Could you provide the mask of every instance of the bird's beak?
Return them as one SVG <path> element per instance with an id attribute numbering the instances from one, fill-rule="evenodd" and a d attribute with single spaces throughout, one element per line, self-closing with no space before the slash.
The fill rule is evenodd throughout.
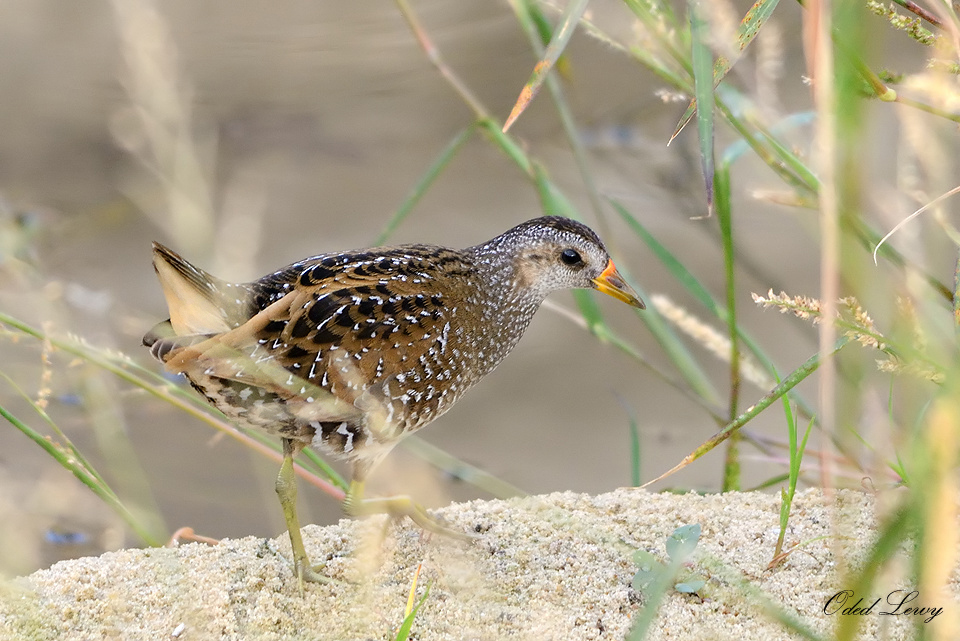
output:
<path id="1" fill-rule="evenodd" d="M 624 280 L 617 270 L 611 259 L 601 275 L 592 280 L 594 287 L 598 290 L 632 306 L 640 309 L 644 309 L 645 305 L 635 292 Z"/>

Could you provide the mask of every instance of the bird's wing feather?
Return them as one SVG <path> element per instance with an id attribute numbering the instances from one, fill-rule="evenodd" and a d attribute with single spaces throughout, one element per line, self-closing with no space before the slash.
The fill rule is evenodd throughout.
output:
<path id="1" fill-rule="evenodd" d="M 294 369 L 311 381 L 323 381 L 322 373 L 342 379 L 332 361 L 345 354 L 351 357 L 362 385 L 398 372 L 408 363 L 408 367 L 445 337 L 453 310 L 465 304 L 451 283 L 474 270 L 457 252 L 436 247 L 418 246 L 318 258 L 300 264 L 298 270 L 288 270 L 283 277 L 297 283 L 296 295 L 281 312 L 272 316 L 270 322 L 257 330 L 257 339 L 288 370 Z"/>
<path id="2" fill-rule="evenodd" d="M 324 421 L 354 420 L 361 414 L 357 407 L 340 399 L 317 385 L 288 370 L 266 350 L 258 337 L 262 335 L 263 329 L 276 316 L 285 314 L 292 301 L 298 297 L 297 292 L 292 292 L 260 312 L 241 326 L 226 332 L 207 337 L 176 337 L 162 340 L 174 342 L 173 348 L 168 348 L 165 362 L 169 371 L 185 373 L 189 378 L 215 377 L 261 388 L 285 401 L 289 411 L 305 420 Z"/>
<path id="3" fill-rule="evenodd" d="M 284 399 L 292 413 L 315 420 L 345 420 L 358 414 L 357 402 L 369 413 L 369 402 L 391 403 L 381 391 L 367 393 L 375 382 L 382 391 L 398 373 L 421 366 L 417 363 L 432 350 L 444 350 L 453 310 L 464 303 L 449 282 L 471 272 L 473 268 L 452 250 L 421 246 L 317 257 L 298 263 L 247 286 L 256 298 L 254 307 L 263 307 L 247 321 L 230 330 L 165 351 L 169 370 L 217 377 L 259 387 Z M 370 393 L 381 394 L 382 398 L 371 401 Z"/>

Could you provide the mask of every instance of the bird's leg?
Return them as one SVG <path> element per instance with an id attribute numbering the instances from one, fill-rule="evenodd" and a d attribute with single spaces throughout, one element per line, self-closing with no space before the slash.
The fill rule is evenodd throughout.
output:
<path id="1" fill-rule="evenodd" d="M 291 542 L 293 556 L 294 570 L 298 578 L 300 591 L 302 596 L 304 581 L 323 583 L 330 583 L 332 579 L 316 572 L 323 565 L 311 566 L 304 546 L 296 508 L 297 494 L 297 489 L 294 471 L 293 460 L 297 453 L 302 449 L 303 445 L 290 439 L 283 438 L 283 461 L 276 482 L 276 491 L 279 497 Z"/>
<path id="2" fill-rule="evenodd" d="M 372 499 L 364 498 L 365 476 L 361 470 L 355 469 L 349 488 L 343 501 L 343 508 L 346 514 L 354 517 L 386 513 L 393 517 L 408 517 L 424 530 L 446 536 L 450 536 L 462 540 L 471 540 L 477 537 L 471 534 L 449 528 L 430 516 L 424 508 L 410 497 L 405 495 Z"/>

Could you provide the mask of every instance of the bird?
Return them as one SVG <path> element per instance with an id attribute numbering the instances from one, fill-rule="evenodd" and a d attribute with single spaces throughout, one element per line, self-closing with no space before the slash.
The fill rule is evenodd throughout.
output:
<path id="1" fill-rule="evenodd" d="M 470 537 L 443 526 L 410 497 L 364 498 L 364 483 L 371 470 L 403 438 L 437 419 L 501 362 L 516 345 L 545 297 L 556 290 L 590 287 L 641 310 L 645 304 L 618 271 L 598 235 L 586 225 L 565 217 L 545 216 L 524 222 L 483 243 L 459 250 L 424 243 L 321 254 L 300 260 L 249 283 L 230 283 L 205 272 L 158 242 L 153 243 L 153 263 L 170 315 L 145 335 L 143 342 L 169 372 L 183 374 L 191 385 L 234 424 L 280 436 L 284 458 L 275 484 L 291 542 L 294 572 L 301 583 L 330 581 L 310 561 L 300 534 L 293 460 L 307 446 L 350 463 L 353 470 L 342 508 L 351 517 L 377 513 L 409 517 L 424 530 Z"/>

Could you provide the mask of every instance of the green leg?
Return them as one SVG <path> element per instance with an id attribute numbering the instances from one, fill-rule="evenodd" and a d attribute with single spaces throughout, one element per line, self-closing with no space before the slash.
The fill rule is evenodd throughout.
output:
<path id="1" fill-rule="evenodd" d="M 472 534 L 451 529 L 442 524 L 428 514 L 426 510 L 408 496 L 397 496 L 384 498 L 370 499 L 363 498 L 364 490 L 364 482 L 355 471 L 354 476 L 343 502 L 343 509 L 349 515 L 354 517 L 385 513 L 395 517 L 408 517 L 425 530 L 442 535 L 449 536 L 463 540 L 472 540 L 479 537 Z"/>
<path id="2" fill-rule="evenodd" d="M 303 594 L 303 581 L 323 583 L 328 583 L 333 580 L 315 571 L 322 566 L 312 567 L 304 547 L 296 509 L 297 489 L 293 463 L 294 457 L 303 447 L 290 439 L 283 439 L 283 461 L 276 482 L 276 491 L 279 497 L 291 542 L 294 566 L 294 570 L 297 575 L 301 594 Z"/>

